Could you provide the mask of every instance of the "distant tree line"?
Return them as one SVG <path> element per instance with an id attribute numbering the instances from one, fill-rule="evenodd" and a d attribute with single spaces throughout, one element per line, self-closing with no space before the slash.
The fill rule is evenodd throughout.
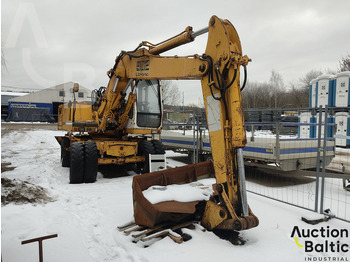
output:
<path id="1" fill-rule="evenodd" d="M 242 93 L 243 104 L 244 108 L 307 108 L 309 105 L 309 89 L 310 81 L 325 73 L 330 74 L 336 74 L 337 72 L 350 71 L 350 56 L 349 54 L 339 60 L 339 68 L 336 70 L 327 69 L 324 73 L 320 70 L 312 70 L 308 72 L 303 76 L 301 76 L 298 80 L 287 85 L 284 83 L 283 78 L 277 71 L 272 70 L 270 78 L 268 82 L 254 82 L 248 81 Z M 173 109 L 177 109 L 182 106 L 183 96 L 180 92 L 176 82 L 172 81 L 162 81 L 163 89 L 163 97 L 164 105 L 174 106 Z M 204 105 L 199 105 L 191 104 L 185 110 L 195 111 Z"/>
<path id="2" fill-rule="evenodd" d="M 305 108 L 309 107 L 309 89 L 310 81 L 325 73 L 330 74 L 336 74 L 337 72 L 350 71 L 350 55 L 348 54 L 339 61 L 339 68 L 335 71 L 329 69 L 324 72 L 317 70 L 312 70 L 306 73 L 304 76 L 300 77 L 298 81 L 291 83 L 287 86 L 284 84 L 282 76 L 274 70 L 271 73 L 270 81 L 264 83 L 256 82 L 250 82 L 248 81 L 246 86 L 242 93 L 243 104 L 245 108 Z"/>
<path id="3" fill-rule="evenodd" d="M 270 78 L 269 82 L 247 82 L 246 86 L 242 93 L 243 104 L 245 108 L 302 108 L 309 106 L 309 84 L 311 80 L 323 74 L 322 71 L 317 71 L 313 70 L 307 73 L 305 76 L 301 77 L 297 83 L 290 83 L 289 86 L 286 86 L 281 75 L 277 72 L 273 70 Z"/>

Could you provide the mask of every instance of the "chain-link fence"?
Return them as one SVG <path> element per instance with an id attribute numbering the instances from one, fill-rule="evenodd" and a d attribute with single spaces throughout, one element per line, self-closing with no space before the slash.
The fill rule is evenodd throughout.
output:
<path id="1" fill-rule="evenodd" d="M 350 222 L 350 109 L 316 108 L 312 109 L 279 109 L 259 110 L 255 109 L 245 110 L 245 115 L 247 135 L 247 145 L 243 150 L 246 168 L 247 183 L 247 190 L 254 193 L 276 200 L 296 206 L 321 213 L 330 213 L 340 219 Z M 162 135 L 163 143 L 170 149 L 175 150 L 181 148 L 182 152 L 188 153 L 194 161 L 207 158 L 210 149 L 209 138 L 202 129 L 198 127 L 200 132 L 193 132 L 193 139 L 192 132 L 188 132 L 186 136 Z M 197 158 L 192 156 L 200 154 Z"/>
<path id="2" fill-rule="evenodd" d="M 280 201 L 317 212 L 331 214 L 342 220 L 350 221 L 350 138 L 349 134 L 350 120 L 349 108 L 327 108 L 287 110 L 275 110 L 248 111 L 247 132 L 248 139 L 247 148 L 250 153 L 245 155 L 247 166 L 247 174 L 248 178 L 247 189 L 252 192 Z M 249 121 L 252 115 L 254 120 L 260 119 L 258 122 Z M 270 158 L 265 155 L 270 152 Z M 250 149 L 251 146 L 257 150 Z"/>

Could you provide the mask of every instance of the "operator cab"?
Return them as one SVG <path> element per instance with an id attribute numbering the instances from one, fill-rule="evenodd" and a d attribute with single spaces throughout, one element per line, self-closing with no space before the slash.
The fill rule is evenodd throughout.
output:
<path id="1" fill-rule="evenodd" d="M 134 106 L 134 112 L 132 119 L 128 119 L 127 128 L 136 128 L 157 129 L 161 128 L 162 124 L 162 101 L 161 88 L 159 80 L 141 80 L 137 81 L 135 89 L 136 97 L 136 102 Z"/>
<path id="2" fill-rule="evenodd" d="M 160 127 L 161 123 L 162 115 L 160 88 L 159 81 L 155 80 L 151 81 L 152 80 L 143 80 L 138 82 L 136 89 L 137 101 L 137 120 L 136 122 L 138 127 L 156 128 Z"/>

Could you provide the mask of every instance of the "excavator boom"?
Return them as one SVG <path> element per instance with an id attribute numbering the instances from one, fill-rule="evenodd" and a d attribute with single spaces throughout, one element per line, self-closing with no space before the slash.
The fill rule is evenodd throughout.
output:
<path id="1" fill-rule="evenodd" d="M 96 180 L 98 165 L 111 164 L 133 164 L 143 175 L 133 177 L 133 198 L 135 223 L 141 228 L 147 227 L 151 230 L 165 224 L 169 224 L 174 228 L 187 221 L 201 221 L 202 225 L 208 229 L 244 230 L 257 226 L 259 222 L 249 207 L 246 194 L 244 166 L 242 150 L 246 144 L 246 139 L 241 92 L 244 87 L 240 85 L 240 68 L 244 68 L 246 83 L 246 67 L 250 59 L 243 54 L 240 39 L 234 27 L 229 21 L 212 16 L 206 28 L 196 31 L 189 27 L 179 34 L 158 44 L 153 44 L 144 40 L 134 51 L 123 51 L 116 57 L 114 66 L 107 73 L 109 81 L 107 86 L 93 91 L 91 104 L 71 102 L 60 106 L 58 127 L 69 132 L 63 137 L 55 137 L 61 145 L 61 154 L 62 166 L 70 167 L 70 183 L 92 183 Z M 161 133 L 162 121 L 162 102 L 160 80 L 200 80 L 206 113 L 213 160 L 188 166 L 149 173 L 149 155 L 165 153 L 160 141 L 155 139 L 153 135 Z M 160 187 L 163 191 L 167 186 L 197 182 L 205 178 L 213 178 L 212 191 L 209 198 L 184 201 L 169 199 L 152 204 L 145 196 L 144 190 Z M 161 54 L 177 47 L 194 41 L 196 37 L 208 32 L 208 39 L 205 53 L 201 55 L 195 54 L 188 56 L 162 56 Z"/>
<path id="2" fill-rule="evenodd" d="M 201 30 L 200 34 L 208 32 L 208 40 L 205 54 L 185 57 L 178 57 L 160 56 L 159 54 L 180 45 L 193 41 L 196 34 L 190 26 L 182 33 L 157 45 L 153 45 L 148 42 L 142 42 L 137 49 L 132 52 L 124 52 L 116 59 L 117 63 L 109 73 L 113 80 L 111 86 L 117 81 L 127 82 L 123 79 L 201 79 L 202 91 L 207 117 L 213 160 L 207 162 L 135 176 L 133 180 L 134 215 L 137 224 L 151 228 L 163 223 L 177 223 L 195 217 L 201 217 L 201 224 L 209 230 L 217 229 L 238 230 L 248 229 L 258 225 L 258 219 L 252 212 L 248 205 L 246 196 L 244 166 L 242 150 L 246 143 L 240 81 L 240 67 L 246 67 L 250 59 L 243 55 L 239 37 L 235 29 L 229 21 L 214 16 L 210 19 L 208 28 Z M 217 182 L 213 186 L 214 194 L 206 201 L 191 201 L 187 202 L 169 201 L 153 204 L 145 198 L 143 191 L 155 185 L 163 186 L 190 183 L 206 177 L 215 177 Z"/>

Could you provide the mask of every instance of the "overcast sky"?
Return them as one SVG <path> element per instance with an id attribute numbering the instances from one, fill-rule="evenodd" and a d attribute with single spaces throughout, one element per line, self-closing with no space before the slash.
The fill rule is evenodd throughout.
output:
<path id="1" fill-rule="evenodd" d="M 1 0 L 1 42 L 6 61 L 6 69 L 2 68 L 2 91 L 9 86 L 25 90 L 42 89 L 70 81 L 77 82 L 86 87 L 92 89 L 107 85 L 108 79 L 105 72 L 113 66 L 115 58 L 122 50 L 133 50 L 141 41 L 145 40 L 156 43 L 166 39 L 184 30 L 187 26 L 191 26 L 196 30 L 206 27 L 212 14 L 230 20 L 235 27 L 240 37 L 244 54 L 248 55 L 254 61 L 248 65 L 249 81 L 267 82 L 273 70 L 277 71 L 282 77 L 287 87 L 290 82 L 295 82 L 311 70 L 337 70 L 342 57 L 350 53 L 350 0 L 295 0 L 291 1 L 277 0 L 214 0 L 179 0 L 175 1 L 155 0 L 151 1 L 121 0 L 103 0 L 99 1 L 87 0 Z M 177 81 L 178 86 L 185 95 L 185 104 L 198 102 L 201 95 L 200 81 Z M 168 55 L 187 55 L 204 53 L 207 39 L 205 35 L 196 38 L 195 42 L 166 53 Z"/>

